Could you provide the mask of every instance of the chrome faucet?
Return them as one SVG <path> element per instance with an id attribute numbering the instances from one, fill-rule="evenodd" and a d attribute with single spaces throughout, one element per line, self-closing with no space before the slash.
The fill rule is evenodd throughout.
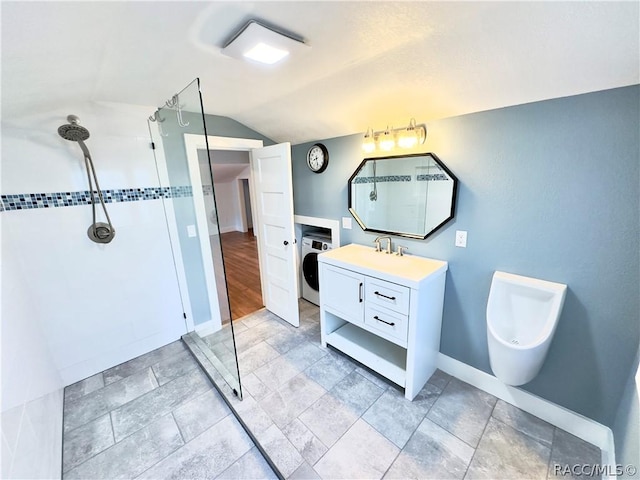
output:
<path id="1" fill-rule="evenodd" d="M 381 245 L 381 241 L 386 239 L 388 241 L 385 253 L 387 254 L 391 254 L 392 252 L 392 245 L 391 238 L 388 236 L 380 236 L 376 238 L 374 242 L 376 246 L 376 252 L 381 252 L 382 250 Z"/>

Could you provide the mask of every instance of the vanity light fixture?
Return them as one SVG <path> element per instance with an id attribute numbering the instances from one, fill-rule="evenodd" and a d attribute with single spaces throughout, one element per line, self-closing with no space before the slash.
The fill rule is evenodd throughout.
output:
<path id="1" fill-rule="evenodd" d="M 396 145 L 402 148 L 413 148 L 425 142 L 427 133 L 425 124 L 417 125 L 413 117 L 408 126 L 395 129 L 387 127 L 387 129 L 380 131 L 375 131 L 368 129 L 364 137 L 362 148 L 367 153 L 372 153 L 377 149 L 384 151 L 389 151 L 395 148 Z"/>
<path id="2" fill-rule="evenodd" d="M 378 138 L 378 145 L 381 150 L 388 151 L 392 150 L 395 146 L 395 139 L 394 130 L 387 127 L 381 134 Z"/>
<path id="3" fill-rule="evenodd" d="M 310 47 L 301 39 L 266 26 L 254 20 L 251 20 L 227 41 L 222 50 L 221 53 L 236 59 L 247 60 L 269 65 L 277 63 L 292 54 L 296 54 Z"/>
<path id="4" fill-rule="evenodd" d="M 372 129 L 368 127 L 366 134 L 365 134 L 362 146 L 363 150 L 367 153 L 371 153 L 375 151 L 376 147 L 376 141 L 375 143 L 374 133 Z"/>

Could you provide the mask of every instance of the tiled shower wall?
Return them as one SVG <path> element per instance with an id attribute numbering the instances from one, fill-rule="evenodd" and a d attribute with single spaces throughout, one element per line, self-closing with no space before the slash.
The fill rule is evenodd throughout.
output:
<path id="1" fill-rule="evenodd" d="M 189 195 L 189 190 L 160 188 L 146 120 L 155 108 L 94 102 L 71 105 L 67 109 L 47 112 L 36 117 L 14 118 L 3 115 L 2 132 L 2 163 L 0 224 L 2 239 L 2 359 L 2 478 L 55 478 L 60 476 L 60 446 L 62 414 L 62 387 L 177 339 L 186 331 L 163 208 L 163 198 Z M 107 197 L 107 207 L 116 231 L 115 239 L 109 244 L 101 245 L 89 241 L 86 232 L 92 222 L 82 153 L 78 145 L 60 138 L 56 130 L 71 113 L 78 115 L 82 125 L 89 129 L 91 136 L 86 142 L 94 161 L 101 188 Z M 99 208 L 98 220 L 104 219 Z"/>

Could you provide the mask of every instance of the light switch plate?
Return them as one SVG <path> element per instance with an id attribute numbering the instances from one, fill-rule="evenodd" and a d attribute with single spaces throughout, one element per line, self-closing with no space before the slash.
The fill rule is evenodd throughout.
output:
<path id="1" fill-rule="evenodd" d="M 459 247 L 466 248 L 467 244 L 467 231 L 456 231 L 455 242 L 455 246 Z"/>
<path id="2" fill-rule="evenodd" d="M 342 217 L 342 228 L 345 229 L 352 229 L 352 219 L 349 217 Z"/>
<path id="3" fill-rule="evenodd" d="M 188 225 L 187 227 L 187 231 L 188 237 L 196 237 L 197 235 L 197 231 L 195 225 Z"/>

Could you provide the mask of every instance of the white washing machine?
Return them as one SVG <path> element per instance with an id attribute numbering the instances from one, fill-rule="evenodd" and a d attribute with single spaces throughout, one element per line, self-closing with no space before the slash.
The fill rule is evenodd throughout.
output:
<path id="1" fill-rule="evenodd" d="M 302 238 L 302 254 L 301 259 L 302 281 L 302 297 L 307 300 L 319 306 L 319 289 L 318 266 L 317 255 L 333 248 L 330 237 L 317 234 L 307 235 Z"/>

